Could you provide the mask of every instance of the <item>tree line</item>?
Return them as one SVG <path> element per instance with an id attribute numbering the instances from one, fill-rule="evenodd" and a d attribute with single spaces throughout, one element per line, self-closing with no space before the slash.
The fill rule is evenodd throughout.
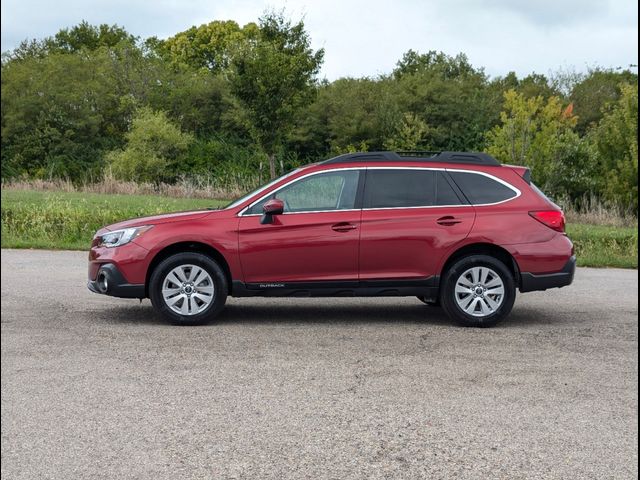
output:
<path id="1" fill-rule="evenodd" d="M 63 177 L 80 182 L 99 180 L 106 172 L 124 180 L 140 182 L 171 182 L 180 177 L 200 175 L 252 184 L 302 164 L 345 152 L 370 150 L 487 151 L 503 162 L 530 166 L 535 182 L 552 195 L 565 197 L 578 204 L 591 197 L 637 212 L 638 158 L 637 135 L 638 75 L 629 69 L 594 68 L 585 73 L 561 71 L 548 75 L 532 74 L 522 78 L 511 72 L 493 79 L 461 53 L 454 56 L 434 51 L 423 53 L 409 50 L 398 61 L 393 71 L 373 78 L 341 78 L 330 82 L 318 78 L 325 51 L 313 49 L 303 21 L 292 21 L 281 12 L 268 11 L 257 22 L 241 26 L 233 21 L 215 21 L 180 32 L 166 40 L 136 37 L 117 25 L 91 25 L 84 22 L 44 39 L 23 41 L 17 48 L 2 54 L 2 172 L 2 179 Z"/>

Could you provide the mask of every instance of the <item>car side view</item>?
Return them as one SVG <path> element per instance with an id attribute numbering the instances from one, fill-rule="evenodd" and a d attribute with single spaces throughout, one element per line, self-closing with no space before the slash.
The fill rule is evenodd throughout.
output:
<path id="1" fill-rule="evenodd" d="M 297 169 L 220 209 L 177 213 L 129 220 L 101 228 L 94 237 L 89 254 L 89 289 L 97 293 L 127 298 L 150 298 L 155 309 L 175 324 L 192 325 L 209 322 L 222 312 L 227 296 L 307 297 L 312 296 L 415 296 L 428 305 L 441 305 L 447 314 L 464 326 L 492 327 L 510 313 L 518 291 L 527 292 L 571 285 L 575 269 L 574 246 L 565 233 L 564 213 L 532 183 L 529 169 L 501 164 L 486 153 L 440 152 L 367 152 L 347 154 Z"/>

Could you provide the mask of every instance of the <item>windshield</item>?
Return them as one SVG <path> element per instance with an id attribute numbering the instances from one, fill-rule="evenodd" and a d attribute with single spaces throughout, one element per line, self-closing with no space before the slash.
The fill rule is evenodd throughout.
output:
<path id="1" fill-rule="evenodd" d="M 238 206 L 253 196 L 258 194 L 266 190 L 280 181 L 294 174 L 301 169 L 295 169 L 275 179 L 253 191 L 245 195 L 240 198 L 233 201 L 229 204 L 222 208 L 227 209 L 233 208 Z"/>

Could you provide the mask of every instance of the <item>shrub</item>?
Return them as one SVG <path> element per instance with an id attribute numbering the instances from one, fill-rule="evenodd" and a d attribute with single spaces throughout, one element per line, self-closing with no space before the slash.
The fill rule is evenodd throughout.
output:
<path id="1" fill-rule="evenodd" d="M 125 136 L 127 143 L 123 150 L 115 150 L 108 153 L 106 159 L 111 170 L 116 177 L 123 180 L 141 182 L 157 182 L 174 180 L 179 171 L 193 138 L 190 134 L 184 133 L 168 119 L 164 112 L 155 112 L 148 108 L 140 108 L 133 120 L 131 129 Z"/>

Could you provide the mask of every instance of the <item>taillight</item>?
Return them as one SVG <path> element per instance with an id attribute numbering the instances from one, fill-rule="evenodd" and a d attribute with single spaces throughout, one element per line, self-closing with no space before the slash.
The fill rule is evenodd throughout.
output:
<path id="1" fill-rule="evenodd" d="M 548 211 L 535 211 L 529 212 L 529 215 L 543 224 L 552 229 L 561 233 L 565 233 L 565 218 L 563 212 L 558 210 L 550 210 Z"/>

